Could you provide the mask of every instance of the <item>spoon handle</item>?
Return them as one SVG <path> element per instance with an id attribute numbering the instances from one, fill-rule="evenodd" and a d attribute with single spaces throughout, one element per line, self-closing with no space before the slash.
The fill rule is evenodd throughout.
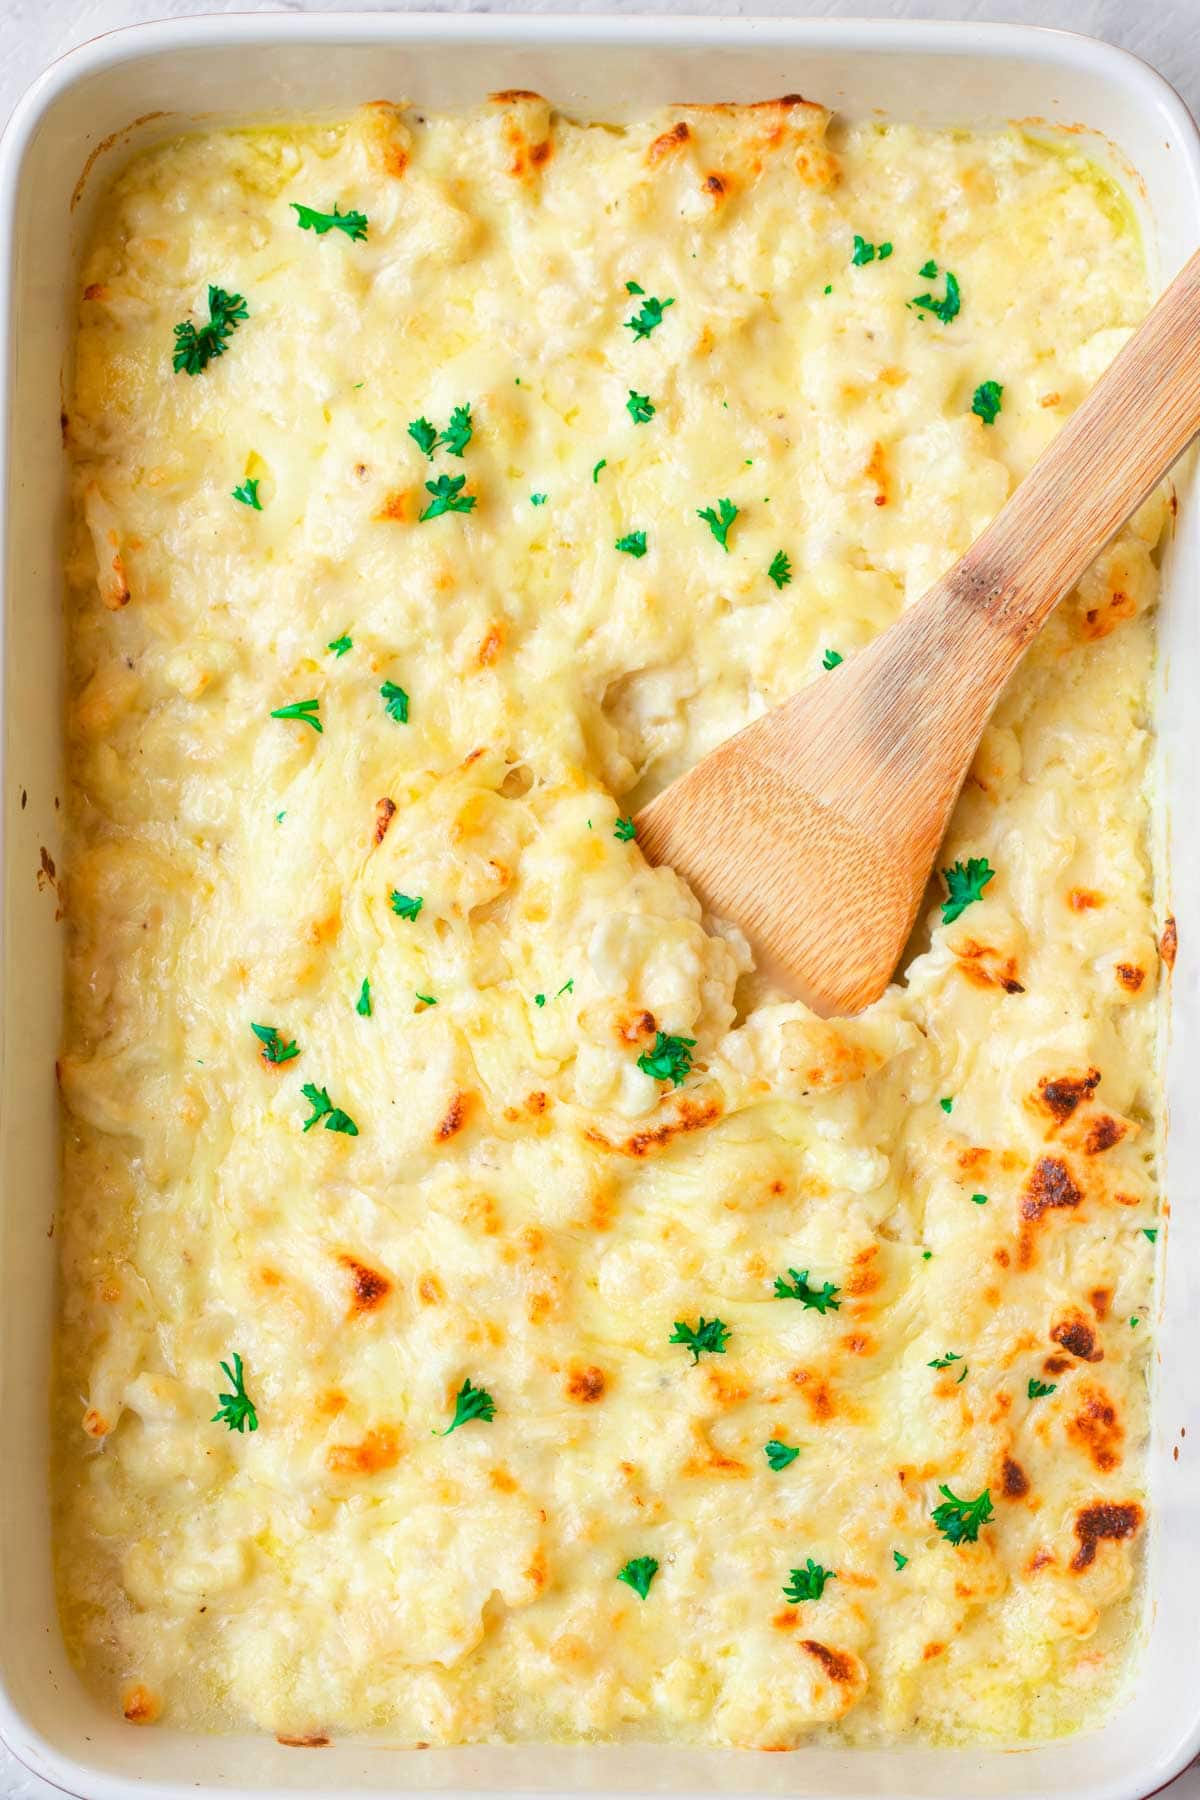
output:
<path id="1" fill-rule="evenodd" d="M 1059 601 L 1200 431 L 1200 254 L 1195 253 L 982 536 L 946 580 L 956 600 L 980 608 L 992 624 L 1012 637 L 1014 661 Z"/>

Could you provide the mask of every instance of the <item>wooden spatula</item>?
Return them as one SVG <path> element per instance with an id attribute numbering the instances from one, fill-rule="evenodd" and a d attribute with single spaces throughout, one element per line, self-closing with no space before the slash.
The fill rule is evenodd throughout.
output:
<path id="1" fill-rule="evenodd" d="M 636 817 L 638 841 L 651 861 L 669 863 L 687 880 L 707 909 L 742 926 L 760 963 L 822 1015 L 853 1014 L 882 994 L 908 938 L 950 815 L 989 715 L 1019 658 L 1048 615 L 1200 430 L 1200 253 L 1193 257 L 1018 489 L 962 560 L 870 646 L 729 740 L 652 800 Z"/>

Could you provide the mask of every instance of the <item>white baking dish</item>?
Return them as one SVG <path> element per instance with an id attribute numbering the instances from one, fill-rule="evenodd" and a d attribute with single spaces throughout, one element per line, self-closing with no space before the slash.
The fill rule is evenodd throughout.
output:
<path id="1" fill-rule="evenodd" d="M 1200 1057 L 1200 799 L 1195 694 L 1200 675 L 1200 512 L 1184 499 L 1171 552 L 1163 624 L 1162 786 L 1171 836 L 1165 852 L 1180 943 L 1170 1040 L 1169 1229 L 1152 1465 L 1146 1649 L 1130 1699 L 1101 1733 L 1029 1751 L 856 1752 L 814 1747 L 791 1756 L 613 1747 L 476 1749 L 404 1754 L 379 1743 L 338 1743 L 317 1753 L 250 1738 L 204 1738 L 130 1727 L 98 1711 L 65 1661 L 51 1591 L 46 1468 L 57 1171 L 56 1056 L 60 948 L 54 886 L 41 852 L 57 857 L 60 772 L 59 384 L 75 302 L 74 262 L 89 208 L 75 187 L 93 152 L 102 176 L 129 147 L 187 126 L 201 114 L 237 118 L 346 109 L 381 94 L 445 108 L 507 86 L 536 88 L 577 113 L 619 117 L 673 100 L 757 99 L 799 89 L 857 116 L 980 126 L 1018 118 L 1099 129 L 1087 142 L 1123 173 L 1145 225 L 1151 258 L 1164 283 L 1200 240 L 1200 142 L 1182 103 L 1153 72 L 1127 55 L 1082 38 L 1021 28 L 828 21 L 278 14 L 190 21 L 123 31 L 86 46 L 49 69 L 18 109 L 4 141 L 0 178 L 0 323 L 4 328 L 5 505 L 3 1038 L 0 1042 L 0 1415 L 0 1728 L 19 1758 L 70 1793 L 105 1800 L 142 1796 L 353 1794 L 435 1789 L 475 1794 L 553 1792 L 865 1796 L 1067 1796 L 1131 1800 L 1167 1782 L 1200 1747 L 1200 1382 L 1200 1113 L 1185 1087 Z"/>

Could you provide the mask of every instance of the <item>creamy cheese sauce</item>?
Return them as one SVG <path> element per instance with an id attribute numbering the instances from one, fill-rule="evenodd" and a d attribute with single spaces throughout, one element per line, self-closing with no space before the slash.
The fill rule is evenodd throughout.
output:
<path id="1" fill-rule="evenodd" d="M 1022 137 L 841 125 L 806 103 L 673 110 L 628 127 L 578 124 L 519 94 L 451 119 L 377 104 L 334 126 L 205 133 L 139 155 L 104 199 L 87 254 L 67 433 L 72 471 L 62 1317 L 55 1487 L 60 1600 L 72 1651 L 91 1682 L 130 1719 L 312 1739 L 382 1727 L 393 1742 L 630 1737 L 783 1749 L 813 1740 L 1023 1740 L 1093 1723 L 1122 1687 L 1137 1637 L 1155 1214 L 1157 913 L 1147 843 L 1148 686 L 1163 500 L 1150 502 L 1052 619 L 998 707 L 953 820 L 942 862 L 987 857 L 994 877 L 950 924 L 932 890 L 903 978 L 862 1018 L 826 1024 L 755 977 L 744 942 L 616 824 L 718 741 L 867 643 L 969 546 L 1120 346 L 1148 303 L 1141 247 L 1120 192 L 1078 153 Z M 176 324 L 206 325 L 210 283 L 246 302 L 206 368 L 173 372 Z M 943 1486 L 989 1515 L 957 1546 L 932 1521 Z M 238 1355 L 257 1430 L 214 1420 Z M 368 230 L 301 230 L 295 209 L 338 204 Z M 675 1328 L 723 1321 L 725 1344 L 694 1359 Z M 495 1405 L 444 1436 L 467 1380 Z M 810 1559 L 835 1577 L 793 1604 L 783 1590 Z M 644 1556 L 658 1564 L 644 1598 L 619 1573 Z M 470 406 L 470 443 L 426 446 Z M 737 506 L 724 549 L 699 511 Z M 1003 387 L 999 415 L 971 403 L 984 382 Z M 422 518 L 438 490 L 474 507 Z M 681 1081 L 657 1078 L 666 1033 Z M 251 1024 L 278 1028 L 274 1064 Z"/>

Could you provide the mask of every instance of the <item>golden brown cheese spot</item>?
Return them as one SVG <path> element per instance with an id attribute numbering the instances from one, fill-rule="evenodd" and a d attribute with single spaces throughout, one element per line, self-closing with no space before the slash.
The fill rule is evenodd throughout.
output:
<path id="1" fill-rule="evenodd" d="M 1115 973 L 1117 981 L 1127 992 L 1134 993 L 1139 991 L 1145 980 L 1146 971 L 1137 965 L 1124 962 L 1120 962 L 1115 965 Z"/>
<path id="2" fill-rule="evenodd" d="M 391 1424 L 369 1429 L 360 1443 L 330 1446 L 326 1454 L 326 1466 L 332 1474 L 371 1476 L 395 1467 L 400 1460 L 401 1440 L 399 1428 Z"/>
<path id="3" fill-rule="evenodd" d="M 935 1660 L 945 1654 L 947 1646 L 944 1642 L 935 1640 L 928 1643 L 924 1646 L 922 1653 L 922 1660 L 927 1661 Z"/>
<path id="4" fill-rule="evenodd" d="M 498 1492 L 509 1494 L 519 1491 L 519 1483 L 504 1467 L 495 1467 L 489 1471 L 489 1484 Z"/>
<path id="5" fill-rule="evenodd" d="M 1051 1355 L 1044 1360 L 1043 1365 L 1044 1372 L 1057 1375 L 1066 1372 L 1073 1365 L 1068 1358 L 1058 1355 Z"/>
<path id="6" fill-rule="evenodd" d="M 1097 1320 L 1102 1321 L 1108 1316 L 1113 1296 L 1113 1290 L 1101 1287 L 1091 1290 L 1089 1297 Z"/>
<path id="7" fill-rule="evenodd" d="M 1095 1332 L 1091 1326 L 1077 1310 L 1053 1325 L 1050 1334 L 1051 1338 L 1078 1359 L 1090 1362 L 1096 1362 L 1103 1359 L 1104 1351 L 1097 1346 Z"/>
<path id="8" fill-rule="evenodd" d="M 1022 994 L 1025 990 L 1018 977 L 1018 965 L 1015 956 L 1004 954 L 1000 949 L 968 939 L 956 947 L 955 956 L 957 970 L 969 984 L 981 989 L 998 988 L 1009 994 Z"/>
<path id="9" fill-rule="evenodd" d="M 1136 1502 L 1123 1503 L 1098 1503 L 1082 1509 L 1075 1519 L 1074 1528 L 1079 1545 L 1070 1565 L 1074 1571 L 1081 1571 L 1089 1567 L 1095 1559 L 1097 1545 L 1101 1540 L 1118 1541 L 1134 1537 L 1144 1521 L 1142 1509 Z"/>
<path id="10" fill-rule="evenodd" d="M 83 300 L 92 302 L 104 300 L 110 297 L 110 290 L 106 285 L 99 283 L 92 283 L 84 287 Z"/>
<path id="11" fill-rule="evenodd" d="M 725 199 L 729 186 L 729 177 L 713 171 L 705 177 L 702 186 L 704 192 L 713 200 L 714 204 L 718 205 Z"/>
<path id="12" fill-rule="evenodd" d="M 791 1630 L 797 1625 L 799 1616 L 797 1608 L 787 1608 L 774 1615 L 771 1622 L 774 1628 L 781 1631 Z"/>
<path id="13" fill-rule="evenodd" d="M 340 1254 L 337 1261 L 351 1274 L 352 1285 L 351 1318 L 377 1310 L 385 1301 L 392 1288 L 392 1282 L 381 1273 L 348 1254 Z"/>
<path id="14" fill-rule="evenodd" d="M 1128 1130 L 1128 1125 L 1108 1115 L 1101 1115 L 1090 1124 L 1083 1143 L 1084 1152 L 1089 1155 L 1101 1154 L 1112 1148 L 1124 1138 Z"/>
<path id="15" fill-rule="evenodd" d="M 110 1423 L 100 1412 L 95 1409 L 90 1408 L 83 1414 L 82 1427 L 86 1434 L 95 1438 L 104 1438 L 111 1429 Z"/>
<path id="16" fill-rule="evenodd" d="M 1026 1565 L 1026 1572 L 1031 1575 L 1036 1573 L 1045 1567 L 1053 1565 L 1055 1559 L 1052 1551 L 1043 1547 L 1035 1551 L 1029 1559 Z"/>
<path id="17" fill-rule="evenodd" d="M 867 482 L 875 488 L 874 504 L 879 507 L 887 505 L 891 496 L 890 474 L 885 446 L 877 440 L 873 445 L 872 451 L 864 472 Z"/>
<path id="18" fill-rule="evenodd" d="M 1002 1461 L 1001 1482 L 1001 1491 L 1005 1497 L 1012 1499 L 1022 1498 L 1030 1492 L 1030 1480 L 1016 1459 L 1006 1455 Z"/>
<path id="19" fill-rule="evenodd" d="M 1173 969 L 1176 959 L 1178 938 L 1176 921 L 1173 915 L 1168 915 L 1158 945 L 1160 958 L 1169 971 Z"/>
<path id="20" fill-rule="evenodd" d="M 704 1386 L 707 1393 L 721 1409 L 728 1409 L 743 1403 L 749 1398 L 752 1391 L 751 1383 L 743 1377 L 713 1364 L 708 1364 L 704 1370 Z"/>
<path id="21" fill-rule="evenodd" d="M 544 1550 L 539 1545 L 534 1551 L 530 1561 L 524 1572 L 525 1578 L 535 1590 L 540 1592 L 547 1585 L 549 1578 L 547 1561 Z"/>
<path id="22" fill-rule="evenodd" d="M 684 121 L 680 120 L 666 131 L 658 135 L 649 145 L 646 156 L 647 163 L 653 166 L 688 142 L 690 135 L 689 125 Z"/>
<path id="23" fill-rule="evenodd" d="M 695 1435 L 702 1448 L 702 1453 L 687 1460 L 682 1467 L 682 1474 L 687 1477 L 715 1476 L 738 1479 L 745 1477 L 750 1473 L 745 1463 L 727 1454 L 709 1440 L 701 1430 L 697 1429 Z"/>
<path id="24" fill-rule="evenodd" d="M 427 1272 L 419 1278 L 417 1290 L 421 1302 L 426 1305 L 434 1305 L 442 1303 L 445 1298 L 445 1291 L 439 1278 L 435 1273 Z"/>
<path id="25" fill-rule="evenodd" d="M 467 1093 L 459 1091 L 454 1094 L 435 1131 L 435 1141 L 439 1143 L 447 1142 L 460 1132 L 466 1124 L 473 1097 Z"/>
<path id="26" fill-rule="evenodd" d="M 336 1417 L 344 1410 L 348 1403 L 348 1397 L 341 1391 L 337 1389 L 328 1389 L 316 1399 L 314 1410 L 318 1417 Z"/>
<path id="27" fill-rule="evenodd" d="M 799 1645 L 800 1649 L 819 1663 L 830 1680 L 838 1684 L 851 1684 L 857 1680 L 861 1665 L 856 1657 L 849 1653 L 833 1649 L 815 1640 L 802 1640 Z"/>
<path id="28" fill-rule="evenodd" d="M 1024 1222 L 1017 1258 L 1021 1267 L 1029 1267 L 1033 1254 L 1033 1229 L 1048 1211 L 1075 1208 L 1083 1202 L 1084 1194 L 1075 1182 L 1067 1165 L 1059 1158 L 1045 1156 L 1039 1158 L 1031 1170 L 1020 1201 L 1020 1215 Z"/>
<path id="29" fill-rule="evenodd" d="M 396 489 L 388 492 L 384 497 L 380 509 L 375 516 L 378 521 L 404 522 L 409 518 L 411 507 L 411 491 L 407 489 Z"/>
<path id="30" fill-rule="evenodd" d="M 574 1368 L 569 1373 L 566 1385 L 566 1391 L 569 1398 L 581 1404 L 593 1404 L 602 1399 L 606 1391 L 606 1378 L 603 1370 L 593 1364 Z"/>
<path id="31" fill-rule="evenodd" d="M 1102 1387 L 1086 1383 L 1078 1390 L 1082 1403 L 1078 1413 L 1067 1423 L 1067 1434 L 1086 1452 L 1099 1472 L 1109 1472 L 1121 1462 L 1124 1433 L 1114 1402 Z"/>
<path id="32" fill-rule="evenodd" d="M 814 1424 L 823 1424 L 835 1417 L 838 1411 L 838 1403 L 833 1390 L 825 1378 L 815 1371 L 802 1367 L 790 1371 L 789 1379 L 799 1389 L 807 1411 Z"/>
<path id="33" fill-rule="evenodd" d="M 877 1347 L 874 1340 L 866 1334 L 858 1333 L 851 1333 L 843 1336 L 840 1340 L 841 1345 L 849 1354 L 862 1356 L 874 1354 Z"/>
<path id="34" fill-rule="evenodd" d="M 872 1244 L 855 1254 L 850 1274 L 845 1285 L 847 1294 L 856 1297 L 866 1296 L 876 1292 L 883 1286 L 884 1276 L 874 1264 L 878 1254 L 878 1245 Z"/>
<path id="35" fill-rule="evenodd" d="M 1081 1102 L 1090 1099 L 1101 1079 L 1101 1072 L 1093 1067 L 1081 1076 L 1044 1077 L 1039 1081 L 1037 1094 L 1033 1099 L 1034 1106 L 1038 1105 L 1058 1123 L 1066 1121 L 1075 1111 Z"/>
<path id="36" fill-rule="evenodd" d="M 495 621 L 489 628 L 477 651 L 477 660 L 480 667 L 492 666 L 499 657 L 504 641 L 504 625 Z"/>
<path id="37" fill-rule="evenodd" d="M 1080 912 L 1101 907 L 1105 904 L 1105 897 L 1096 891 L 1080 887 L 1072 888 L 1067 897 L 1067 904 L 1072 910 Z"/>
<path id="38" fill-rule="evenodd" d="M 677 1102 L 675 1114 L 659 1125 L 636 1132 L 623 1142 L 615 1144 L 590 1128 L 583 1132 L 588 1141 L 609 1150 L 634 1158 L 642 1158 L 666 1147 L 677 1136 L 703 1129 L 717 1121 L 722 1115 L 722 1103 L 720 1097 L 713 1097 L 702 1102 L 685 1097 Z"/>
<path id="39" fill-rule="evenodd" d="M 160 1717 L 162 1709 L 161 1700 L 142 1683 L 135 1683 L 126 1690 L 122 1700 L 122 1712 L 126 1720 L 133 1724 L 144 1725 L 154 1723 Z"/>
<path id="40" fill-rule="evenodd" d="M 1129 594 L 1118 588 L 1110 596 L 1105 605 L 1087 610 L 1080 625 L 1081 636 L 1086 640 L 1095 641 L 1107 636 L 1125 620 L 1135 617 L 1137 612 L 1137 603 Z"/>
<path id="41" fill-rule="evenodd" d="M 532 90 L 509 89 L 492 92 L 488 95 L 488 99 L 494 103 L 502 105 L 511 105 L 525 101 L 541 101 L 544 97 Z"/>
<path id="42" fill-rule="evenodd" d="M 328 1747 L 331 1741 L 328 1736 L 321 1734 L 289 1735 L 277 1734 L 276 1740 L 282 1747 L 316 1748 Z"/>
<path id="43" fill-rule="evenodd" d="M 373 838 L 376 846 L 382 843 L 397 809 L 394 801 L 385 796 L 380 798 L 375 805 Z"/>
<path id="44" fill-rule="evenodd" d="M 411 142 L 411 136 L 403 121 L 401 108 L 390 101 L 368 102 L 359 112 L 364 141 L 370 161 L 378 171 L 394 179 L 402 178 L 408 166 Z"/>

